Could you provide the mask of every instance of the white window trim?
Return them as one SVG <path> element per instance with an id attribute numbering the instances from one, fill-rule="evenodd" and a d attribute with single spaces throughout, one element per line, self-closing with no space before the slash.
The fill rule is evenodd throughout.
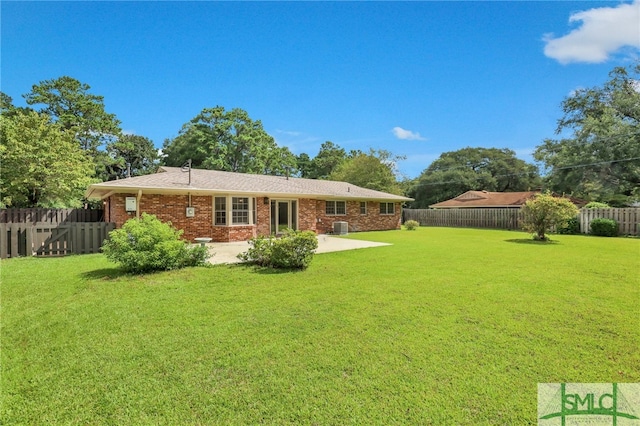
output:
<path id="1" fill-rule="evenodd" d="M 212 197 L 213 207 L 213 216 L 212 218 L 213 226 L 222 227 L 239 227 L 256 226 L 256 219 L 254 212 L 257 214 L 257 197 L 254 197 L 246 195 L 227 194 L 225 195 L 215 195 Z M 235 198 L 247 198 L 249 204 L 248 213 L 249 223 L 233 223 L 232 214 L 233 216 L 232 199 Z M 215 199 L 217 198 L 225 198 L 225 210 L 226 214 L 225 216 L 226 224 L 216 224 L 216 210 Z"/>
<path id="2" fill-rule="evenodd" d="M 366 201 L 361 201 L 359 207 L 360 211 L 360 215 L 367 215 L 368 213 L 368 202 Z M 362 203 L 364 203 L 364 212 L 362 212 Z"/>

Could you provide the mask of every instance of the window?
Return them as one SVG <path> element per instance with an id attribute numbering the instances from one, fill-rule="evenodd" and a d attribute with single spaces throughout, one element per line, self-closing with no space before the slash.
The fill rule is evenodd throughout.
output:
<path id="1" fill-rule="evenodd" d="M 250 214 L 249 197 L 232 197 L 232 224 L 249 224 Z"/>
<path id="2" fill-rule="evenodd" d="M 362 215 L 366 215 L 367 213 L 367 202 L 360 202 L 360 214 Z"/>
<path id="3" fill-rule="evenodd" d="M 215 197 L 215 222 L 214 220 L 215 225 L 226 225 L 226 197 Z"/>
<path id="4" fill-rule="evenodd" d="M 395 209 L 394 211 L 395 204 L 391 202 L 392 203 L 387 203 L 381 202 L 380 205 L 380 214 L 385 215 L 390 215 L 394 214 Z"/>
<path id="5" fill-rule="evenodd" d="M 326 210 L 325 210 L 327 215 L 345 215 L 346 213 L 346 202 L 344 201 L 326 201 Z"/>

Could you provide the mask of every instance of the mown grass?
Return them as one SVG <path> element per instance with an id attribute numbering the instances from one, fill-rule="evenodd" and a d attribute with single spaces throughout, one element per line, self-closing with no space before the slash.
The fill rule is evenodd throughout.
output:
<path id="1" fill-rule="evenodd" d="M 100 254 L 48 259 L 25 258 L 2 261 L 2 362 L 0 419 L 8 424 L 536 424 L 538 382 L 640 382 L 640 300 L 638 275 L 640 239 L 554 236 L 554 244 L 530 244 L 528 235 L 516 232 L 422 227 L 416 231 L 397 231 L 355 234 L 351 238 L 389 242 L 393 246 L 317 255 L 306 272 L 261 271 L 247 266 L 219 266 L 137 276 L 123 275 Z"/>

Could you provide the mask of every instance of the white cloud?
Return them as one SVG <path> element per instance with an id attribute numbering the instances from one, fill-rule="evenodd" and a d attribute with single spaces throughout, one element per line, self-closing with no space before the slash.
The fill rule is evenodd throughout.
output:
<path id="1" fill-rule="evenodd" d="M 394 127 L 392 130 L 396 138 L 404 140 L 425 140 L 427 139 L 423 137 L 417 132 L 413 132 L 409 130 L 406 130 L 400 127 Z"/>
<path id="2" fill-rule="evenodd" d="M 289 131 L 277 129 L 276 130 L 277 133 L 289 136 L 297 136 L 295 137 L 302 135 L 302 133 L 297 131 Z"/>
<path id="3" fill-rule="evenodd" d="M 600 63 L 609 59 L 610 55 L 624 48 L 640 49 L 640 0 L 636 0 L 632 3 L 626 3 L 613 7 L 594 8 L 572 14 L 569 19 L 570 23 L 579 22 L 583 23 L 568 34 L 557 38 L 552 34 L 545 35 L 544 39 L 545 43 L 544 54 L 548 57 L 555 59 L 564 64 L 575 62 Z"/>

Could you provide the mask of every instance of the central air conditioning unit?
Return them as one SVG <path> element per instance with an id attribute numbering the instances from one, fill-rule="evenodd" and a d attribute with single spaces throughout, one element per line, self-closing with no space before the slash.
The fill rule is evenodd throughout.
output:
<path id="1" fill-rule="evenodd" d="M 333 233 L 337 235 L 344 235 L 348 234 L 348 223 L 343 221 L 339 221 L 341 222 L 333 222 Z"/>

